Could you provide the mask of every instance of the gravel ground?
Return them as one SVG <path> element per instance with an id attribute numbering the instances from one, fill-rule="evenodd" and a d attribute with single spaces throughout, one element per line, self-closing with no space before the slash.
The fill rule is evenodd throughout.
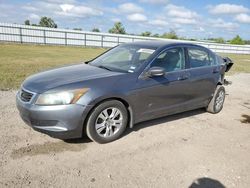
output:
<path id="1" fill-rule="evenodd" d="M 87 138 L 65 142 L 34 131 L 22 122 L 15 106 L 15 91 L 0 91 L 0 187 L 110 187 L 201 187 L 205 186 L 219 188 L 227 187 L 248 188 L 250 184 L 250 126 L 249 122 L 250 108 L 250 74 L 238 74 L 226 78 L 234 83 L 226 87 L 227 94 L 224 108 L 221 113 L 215 115 L 207 113 L 203 110 L 197 110 L 163 118 L 138 124 L 134 129 L 128 130 L 122 138 L 109 144 L 101 145 L 91 142 Z"/>

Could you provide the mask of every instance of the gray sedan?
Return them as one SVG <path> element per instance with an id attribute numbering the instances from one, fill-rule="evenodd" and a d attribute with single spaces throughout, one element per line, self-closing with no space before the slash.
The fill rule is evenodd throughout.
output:
<path id="1" fill-rule="evenodd" d="M 233 63 L 229 58 L 222 58 L 206 48 L 201 46 L 185 43 L 169 43 L 161 41 L 148 41 L 123 44 L 109 50 L 91 61 L 75 65 L 68 66 L 42 72 L 29 77 L 24 81 L 17 95 L 16 100 L 18 109 L 23 120 L 34 129 L 60 139 L 68 139 L 82 137 L 85 132 L 90 139 L 99 143 L 107 143 L 119 138 L 127 127 L 132 128 L 136 123 L 168 115 L 199 108 L 206 108 L 207 112 L 216 113 L 220 112 L 223 107 L 225 97 L 224 80 L 224 75 L 231 67 Z"/>

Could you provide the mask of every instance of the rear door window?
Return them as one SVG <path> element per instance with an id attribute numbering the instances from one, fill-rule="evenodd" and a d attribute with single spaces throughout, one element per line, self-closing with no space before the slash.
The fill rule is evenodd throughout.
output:
<path id="1" fill-rule="evenodd" d="M 197 48 L 190 48 L 190 47 L 186 50 L 188 51 L 188 55 L 190 64 L 190 68 L 195 68 L 207 66 L 211 66 L 211 62 L 212 63 L 209 57 L 209 53 L 204 50 Z"/>

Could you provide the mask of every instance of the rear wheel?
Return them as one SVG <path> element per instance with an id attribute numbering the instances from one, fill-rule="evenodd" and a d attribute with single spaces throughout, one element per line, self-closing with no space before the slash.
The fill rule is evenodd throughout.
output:
<path id="1" fill-rule="evenodd" d="M 86 127 L 86 132 L 88 137 L 92 140 L 99 143 L 107 143 L 115 140 L 120 137 L 126 128 L 128 120 L 128 115 L 126 107 L 119 101 L 115 100 L 109 100 L 111 101 L 106 101 L 97 106 L 91 113 L 88 119 Z"/>
<path id="2" fill-rule="evenodd" d="M 214 93 L 214 95 L 212 99 L 207 107 L 207 111 L 214 114 L 217 113 L 218 113 L 222 110 L 225 98 L 225 89 L 222 85 L 218 85 Z"/>

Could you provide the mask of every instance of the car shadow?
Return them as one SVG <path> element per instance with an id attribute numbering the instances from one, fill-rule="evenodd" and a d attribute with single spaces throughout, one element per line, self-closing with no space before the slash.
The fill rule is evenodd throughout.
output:
<path id="1" fill-rule="evenodd" d="M 213 179 L 204 177 L 202 178 L 197 179 L 187 188 L 226 188 L 220 181 Z"/>
<path id="2" fill-rule="evenodd" d="M 203 109 L 205 108 L 200 108 L 195 110 L 184 112 L 176 114 L 163 117 L 151 120 L 150 120 L 143 122 L 135 124 L 133 128 L 128 128 L 123 135 L 124 136 L 125 136 L 135 131 L 135 132 L 140 130 L 141 129 L 153 126 L 160 124 L 169 122 L 174 121 L 176 120 L 185 118 L 197 115 L 204 113 L 206 113 L 207 112 Z"/>
<path id="3" fill-rule="evenodd" d="M 84 134 L 83 137 L 79 138 L 70 139 L 62 140 L 65 142 L 71 144 L 80 144 L 94 142 L 92 140 L 87 137 L 88 136 Z"/>
<path id="4" fill-rule="evenodd" d="M 135 124 L 133 128 L 127 128 L 125 132 L 122 134 L 122 138 L 123 137 L 135 131 L 135 132 L 140 130 L 141 129 L 160 124 L 169 122 L 174 121 L 178 119 L 186 118 L 192 116 L 193 116 L 207 112 L 205 110 L 201 108 L 202 109 L 198 109 L 190 111 L 180 113 L 163 117 L 147 121 L 142 122 L 137 124 Z M 64 142 L 72 144 L 77 144 L 88 143 L 93 142 L 84 134 L 82 138 L 72 139 L 64 140 Z"/>

